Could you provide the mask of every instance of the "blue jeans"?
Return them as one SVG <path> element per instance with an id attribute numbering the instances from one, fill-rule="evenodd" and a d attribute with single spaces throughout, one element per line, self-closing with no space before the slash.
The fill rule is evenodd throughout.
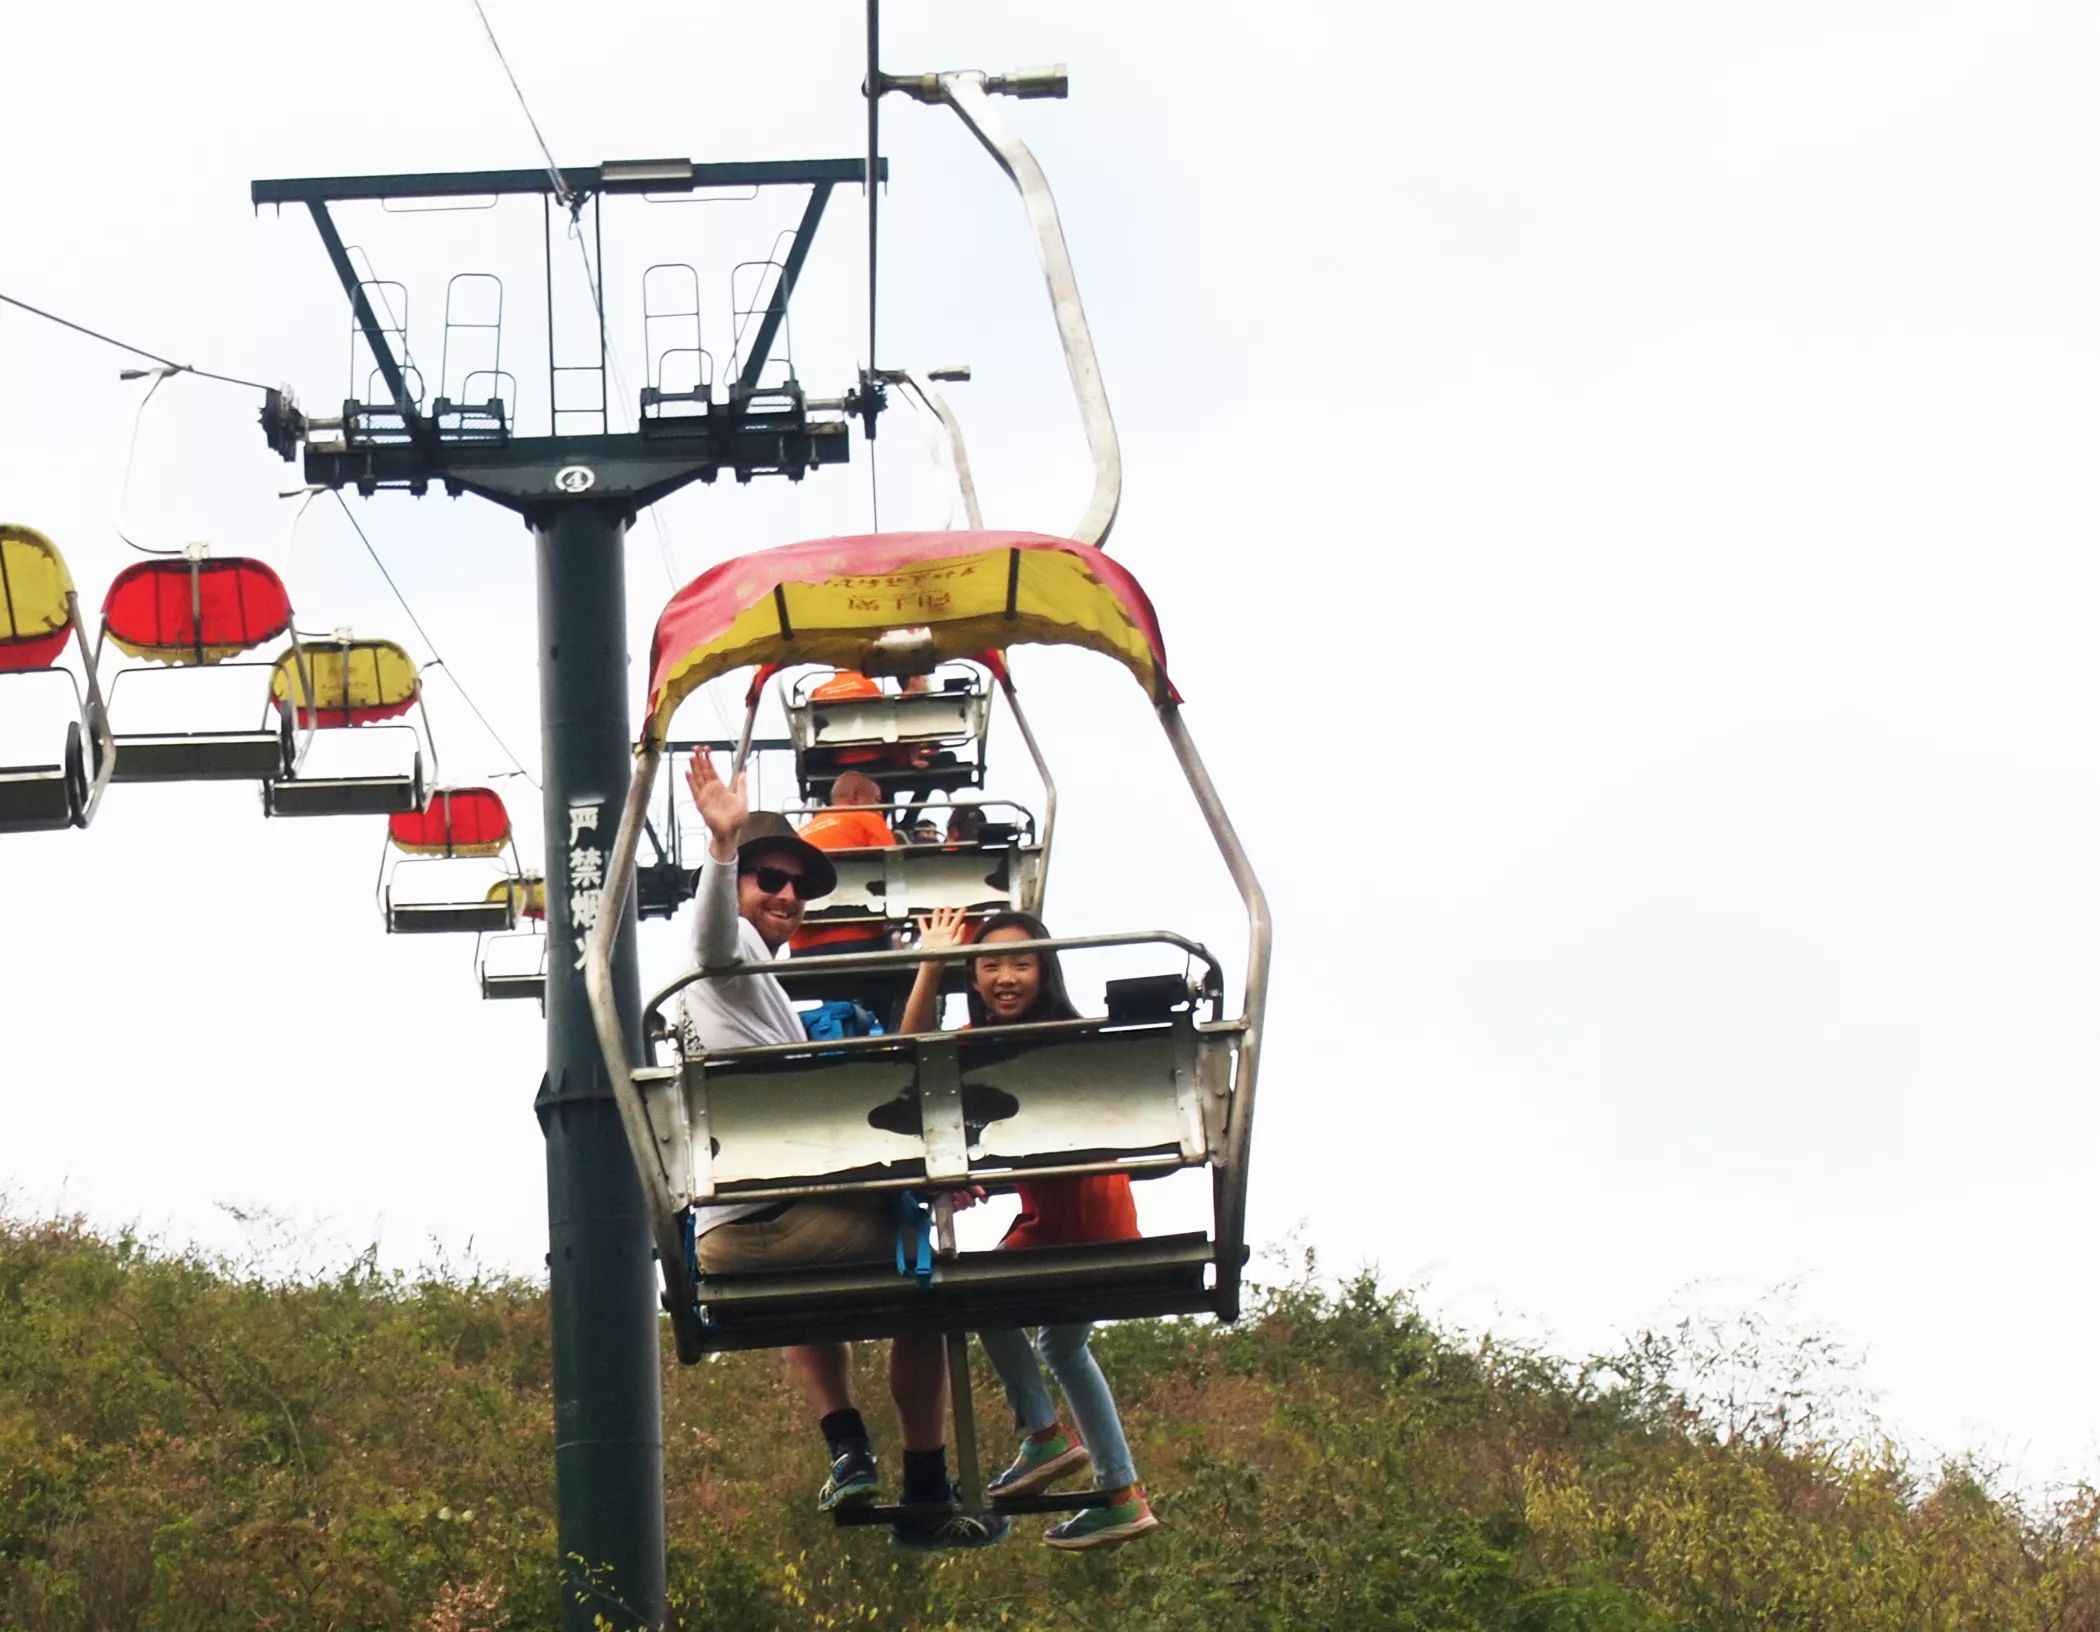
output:
<path id="1" fill-rule="evenodd" d="M 1097 1488 L 1112 1490 L 1137 1482 L 1133 1460 L 1109 1387 L 1089 1348 L 1090 1323 L 1040 1327 L 1032 1350 L 1026 1331 L 1015 1329 L 982 1332 L 978 1335 L 1006 1392 L 1021 1430 L 1032 1433 L 1053 1426 L 1059 1418 L 1037 1362 L 1038 1352 L 1056 1379 L 1069 1404 L 1079 1435 L 1090 1452 Z"/>

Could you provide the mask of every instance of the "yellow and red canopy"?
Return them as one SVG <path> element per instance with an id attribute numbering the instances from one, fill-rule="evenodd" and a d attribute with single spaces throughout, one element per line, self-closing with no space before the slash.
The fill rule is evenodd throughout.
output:
<path id="1" fill-rule="evenodd" d="M 402 647 L 391 641 L 366 639 L 329 642 L 297 642 L 275 660 L 271 680 L 274 699 L 294 710 L 299 726 L 317 725 L 322 728 L 354 727 L 384 721 L 409 713 L 420 697 L 420 677 L 414 661 Z"/>
<path id="2" fill-rule="evenodd" d="M 132 656 L 168 663 L 213 664 L 263 645 L 287 632 L 292 616 L 287 591 L 275 572 L 261 561 L 237 557 L 190 560 L 167 559 L 137 563 L 123 570 L 112 583 L 103 603 L 103 623 L 110 640 Z"/>
<path id="3" fill-rule="evenodd" d="M 424 809 L 394 812 L 389 818 L 389 839 L 397 849 L 412 855 L 458 857 L 494 857 L 509 845 L 511 831 L 506 808 L 498 792 L 485 786 L 434 789 Z"/>
<path id="4" fill-rule="evenodd" d="M 56 661 L 72 632 L 73 585 L 62 556 L 49 538 L 27 526 L 0 522 L 0 671 L 41 670 Z"/>
<path id="5" fill-rule="evenodd" d="M 1115 659 L 1129 669 L 1157 704 L 1180 700 L 1166 672 L 1163 643 L 1150 601 L 1129 571 L 1097 549 L 1066 539 L 1025 532 L 948 531 L 832 538 L 790 545 L 731 559 L 708 570 L 675 594 L 658 621 L 651 652 L 651 689 L 645 730 L 662 739 L 681 700 L 708 680 L 746 666 L 825 662 L 843 669 L 865 669 L 877 640 L 888 630 L 925 629 L 937 660 L 973 657 L 1021 644 L 1077 645 Z"/>

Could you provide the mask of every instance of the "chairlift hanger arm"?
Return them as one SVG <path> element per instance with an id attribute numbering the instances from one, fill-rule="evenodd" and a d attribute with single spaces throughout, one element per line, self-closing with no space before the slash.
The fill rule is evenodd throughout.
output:
<path id="1" fill-rule="evenodd" d="M 1019 191 L 1031 225 L 1095 470 L 1094 487 L 1086 510 L 1070 536 L 1097 547 L 1104 547 L 1119 508 L 1122 477 L 1120 446 L 1066 240 L 1048 179 L 1027 145 L 992 101 L 994 94 L 1024 98 L 1062 98 L 1068 89 L 1065 71 L 1058 67 L 988 75 L 975 69 L 906 76 L 882 75 L 882 90 L 898 91 L 925 103 L 947 103 L 992 156 Z"/>

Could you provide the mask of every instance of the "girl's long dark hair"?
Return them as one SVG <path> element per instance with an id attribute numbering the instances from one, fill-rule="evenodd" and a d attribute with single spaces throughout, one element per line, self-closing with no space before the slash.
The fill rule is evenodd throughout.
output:
<path id="1" fill-rule="evenodd" d="M 1052 951 L 1035 953 L 1039 966 L 1039 986 L 1035 1004 L 1021 1019 L 1027 1021 L 1076 1019 L 1079 1015 L 1068 994 L 1058 953 Z M 1053 939 L 1048 927 L 1034 914 L 1010 909 L 991 915 L 978 930 L 976 941 L 980 946 L 993 931 L 1018 927 L 1030 939 Z M 1000 1023 L 983 1002 L 976 988 L 976 963 L 974 959 L 967 966 L 969 982 L 966 995 L 971 1024 L 978 1027 Z"/>

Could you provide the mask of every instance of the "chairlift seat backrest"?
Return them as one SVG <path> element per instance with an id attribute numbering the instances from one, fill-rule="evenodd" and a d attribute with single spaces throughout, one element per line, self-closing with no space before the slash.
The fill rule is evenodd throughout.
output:
<path id="1" fill-rule="evenodd" d="M 820 793 L 834 776 L 849 769 L 866 773 L 887 791 L 920 794 L 981 786 L 983 774 L 983 746 L 990 719 L 991 694 L 988 683 L 976 673 L 961 678 L 962 687 L 901 695 L 874 693 L 823 697 L 823 686 L 806 696 L 790 696 L 786 709 L 796 759 L 798 784 L 806 796 Z"/>
<path id="2" fill-rule="evenodd" d="M 990 911 L 1023 905 L 1037 898 L 1041 859 L 1041 846 L 1031 844 L 993 847 L 902 845 L 875 850 L 836 851 L 828 853 L 839 879 L 834 892 L 809 904 L 805 921 L 815 926 L 874 919 L 896 923 L 940 907 Z"/>
<path id="3" fill-rule="evenodd" d="M 1185 1012 L 1147 1025 L 1113 1026 L 1097 1020 L 697 1055 L 675 1070 L 636 1073 L 668 1160 L 688 1167 L 670 1178 L 696 1201 L 805 1193 L 814 1188 L 879 1191 L 930 1183 L 987 1182 L 1029 1173 L 1150 1172 L 1206 1163 L 1223 1134 L 1237 1027 L 1199 1025 Z"/>
<path id="4" fill-rule="evenodd" d="M 790 733 L 798 749 L 909 744 L 955 744 L 983 738 L 989 717 L 989 691 L 979 689 L 967 692 L 928 692 L 910 695 L 849 698 L 832 701 L 807 700 L 789 707 Z"/>

